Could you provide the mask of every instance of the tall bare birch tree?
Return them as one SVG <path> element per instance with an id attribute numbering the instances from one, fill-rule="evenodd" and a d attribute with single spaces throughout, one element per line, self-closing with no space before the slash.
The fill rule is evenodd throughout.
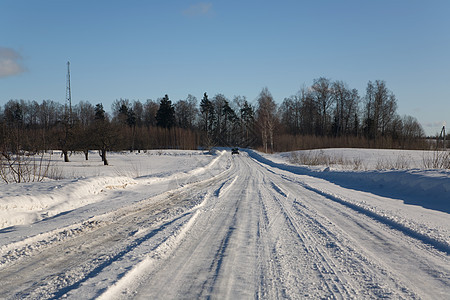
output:
<path id="1" fill-rule="evenodd" d="M 258 104 L 257 113 L 257 123 L 261 132 L 262 143 L 264 148 L 265 152 L 268 152 L 270 144 L 270 151 L 273 152 L 274 148 L 274 132 L 277 120 L 276 112 L 277 110 L 277 106 L 272 96 L 267 87 L 262 89 L 262 90 L 257 99 Z"/>

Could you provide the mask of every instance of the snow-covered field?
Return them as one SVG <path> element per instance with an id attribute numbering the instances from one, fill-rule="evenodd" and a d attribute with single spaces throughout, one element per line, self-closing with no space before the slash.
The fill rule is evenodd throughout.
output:
<path id="1" fill-rule="evenodd" d="M 104 166 L 98 153 L 91 153 L 87 162 L 82 154 L 71 155 L 69 163 L 64 163 L 57 151 L 50 157 L 52 173 L 57 173 L 61 180 L 32 183 L 12 184 L 6 185 L 0 184 L 1 189 L 0 198 L 0 228 L 16 225 L 25 225 L 81 207 L 101 203 L 99 208 L 102 212 L 115 209 L 121 206 L 125 206 L 148 197 L 147 191 L 139 196 L 116 200 L 116 198 L 112 199 L 108 192 L 119 194 L 135 185 L 139 188 L 151 184 L 157 184 L 159 191 L 168 190 L 177 185 L 177 178 L 193 177 L 198 172 L 209 163 L 213 161 L 214 157 L 203 151 L 154 151 L 138 153 L 113 153 L 108 156 L 109 166 Z"/>
<path id="2" fill-rule="evenodd" d="M 249 150 L 233 156 L 226 149 L 213 152 L 164 150 L 135 153 L 114 153 L 109 156 L 110 166 L 103 166 L 98 155 L 92 152 L 87 162 L 82 155 L 72 155 L 70 163 L 63 163 L 58 155 L 52 155 L 54 173 L 60 174 L 61 180 L 48 180 L 38 183 L 0 184 L 0 298 L 100 298 L 105 299 L 140 298 L 144 299 L 213 298 L 416 298 L 447 299 L 450 292 L 450 175 L 449 170 L 423 169 L 424 161 L 430 153 L 411 151 L 352 149 L 326 149 L 318 153 L 348 162 L 346 166 L 336 165 L 303 166 L 292 163 L 292 153 L 268 155 Z M 391 169 L 397 165 L 405 169 Z"/>

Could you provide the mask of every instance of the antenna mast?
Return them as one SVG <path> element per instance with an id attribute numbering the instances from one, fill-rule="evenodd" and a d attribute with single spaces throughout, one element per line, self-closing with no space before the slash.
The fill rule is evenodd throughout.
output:
<path id="1" fill-rule="evenodd" d="M 68 60 L 67 65 L 67 72 L 66 91 L 66 108 L 67 106 L 69 110 L 68 113 L 68 123 L 71 124 L 72 122 L 72 105 L 71 96 L 70 77 L 70 63 Z"/>
<path id="2" fill-rule="evenodd" d="M 443 151 L 446 151 L 446 139 L 445 124 L 444 124 L 441 130 L 441 132 L 437 140 L 437 144 L 436 149 L 437 150 L 439 146 L 439 142 L 442 138 L 443 146 L 442 144 L 443 148 Z"/>
<path id="3" fill-rule="evenodd" d="M 443 150 L 446 151 L 446 137 L 445 126 L 444 124 L 442 130 L 441 134 L 443 135 Z"/>

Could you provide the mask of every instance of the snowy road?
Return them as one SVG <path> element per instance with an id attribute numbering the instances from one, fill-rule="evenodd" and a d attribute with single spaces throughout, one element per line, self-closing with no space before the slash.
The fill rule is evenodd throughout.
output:
<path id="1" fill-rule="evenodd" d="M 324 180 L 281 170 L 258 161 L 243 153 L 233 156 L 228 153 L 219 157 L 224 162 L 219 173 L 207 169 L 197 176 L 197 180 L 177 185 L 172 189 L 144 200 L 65 228 L 52 231 L 22 247 L 3 254 L 0 267 L 0 297 L 5 298 L 96 298 L 179 299 L 216 298 L 237 299 L 260 298 L 422 298 L 445 299 L 450 293 L 450 263 L 448 246 L 425 236 L 404 225 L 394 223 L 375 213 L 352 204 L 351 200 L 376 199 L 380 196 L 336 186 Z M 449 214 L 432 212 L 436 217 L 447 218 Z"/>

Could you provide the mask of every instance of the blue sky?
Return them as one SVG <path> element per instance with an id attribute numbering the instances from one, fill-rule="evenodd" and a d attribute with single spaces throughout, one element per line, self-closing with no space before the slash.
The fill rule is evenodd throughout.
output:
<path id="1" fill-rule="evenodd" d="M 200 99 L 205 91 L 212 96 L 220 92 L 230 99 L 237 95 L 246 96 L 249 101 L 255 100 L 262 88 L 267 87 L 279 104 L 285 98 L 298 92 L 303 85 L 311 85 L 314 78 L 323 76 L 335 80 L 341 80 L 364 95 L 367 81 L 384 80 L 397 97 L 400 115 L 407 114 L 417 117 L 428 134 L 439 132 L 443 122 L 450 123 L 450 1 L 387 0 L 243 1 L 148 1 L 136 0 L 130 1 L 0 0 L 0 106 L 12 99 L 65 101 L 67 61 L 71 63 L 72 100 L 74 104 L 82 100 L 94 104 L 102 102 L 107 109 L 115 99 L 124 98 L 135 100 L 158 99 L 167 93 L 172 101 L 183 99 L 190 93 Z"/>

